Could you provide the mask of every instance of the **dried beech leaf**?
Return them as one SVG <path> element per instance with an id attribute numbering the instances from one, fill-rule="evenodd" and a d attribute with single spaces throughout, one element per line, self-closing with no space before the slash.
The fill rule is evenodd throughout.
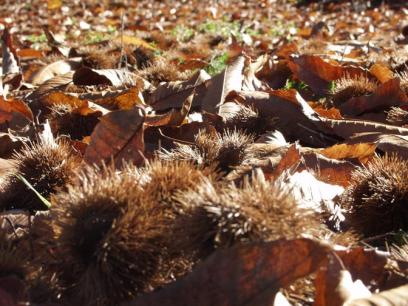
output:
<path id="1" fill-rule="evenodd" d="M 389 154 L 394 153 L 404 158 L 408 158 L 408 136 L 398 135 L 393 135 L 377 133 L 364 133 L 356 136 L 350 139 L 350 143 L 368 142 L 372 142 L 376 144 L 378 150 Z"/>
<path id="2" fill-rule="evenodd" d="M 281 240 L 265 243 L 257 243 L 236 246 L 231 248 L 217 251 L 187 276 L 165 287 L 159 291 L 144 295 L 132 302 L 122 304 L 122 306 L 152 306 L 156 305 L 179 306 L 203 306 L 214 305 L 237 306 L 249 305 L 266 306 L 272 305 L 279 289 L 288 285 L 298 278 L 308 275 L 316 270 L 325 259 L 330 247 L 308 239 Z"/>
<path id="3" fill-rule="evenodd" d="M 209 85 L 206 91 L 200 104 L 202 105 L 203 110 L 216 113 L 219 106 L 224 103 L 225 98 L 229 92 L 234 91 L 239 91 L 242 89 L 242 85 L 244 78 L 243 73 L 245 61 L 245 56 L 239 56 L 221 73 L 211 78 Z"/>
<path id="4" fill-rule="evenodd" d="M 370 68 L 369 72 L 374 76 L 382 83 L 388 82 L 390 80 L 394 78 L 394 75 L 392 71 L 387 67 L 379 63 L 373 64 Z"/>
<path id="5" fill-rule="evenodd" d="M 286 138 L 298 139 L 307 144 L 314 146 L 326 146 L 337 142 L 339 138 L 331 137 L 335 135 L 327 125 L 322 121 L 320 117 L 308 104 L 300 95 L 296 90 L 274 90 L 267 93 L 258 91 L 250 92 L 232 92 L 227 96 L 226 101 L 235 101 L 251 107 L 258 111 L 259 115 L 266 118 L 276 118 L 279 130 L 284 134 Z"/>
<path id="6" fill-rule="evenodd" d="M 68 60 L 61 60 L 50 64 L 46 66 L 41 69 L 36 73 L 34 73 L 28 81 L 29 82 L 35 85 L 40 85 L 53 78 L 58 76 L 65 75 L 70 72 L 79 68 L 81 64 L 81 58 L 72 58 Z M 71 78 L 69 81 L 72 81 L 72 75 Z"/>
<path id="7" fill-rule="evenodd" d="M 397 106 L 408 105 L 408 98 L 406 94 L 401 90 L 400 85 L 400 81 L 398 78 L 394 78 L 380 85 L 372 95 L 366 96 L 355 97 L 340 105 L 339 108 L 342 114 L 351 116 L 355 116 L 360 115 L 364 113 L 371 112 L 377 112 L 382 110 L 387 109 L 393 106 Z"/>
<path id="8" fill-rule="evenodd" d="M 349 144 L 340 144 L 321 150 L 320 154 L 332 159 L 358 159 L 361 163 L 365 163 L 374 156 L 376 148 L 376 144 L 370 143 L 358 143 L 353 145 Z"/>
<path id="9" fill-rule="evenodd" d="M 371 133 L 375 132 L 378 133 L 391 134 L 395 134 L 408 135 L 408 128 L 398 127 L 396 126 L 379 123 L 373 121 L 363 120 L 339 119 L 341 120 L 331 119 L 321 117 L 321 120 L 325 122 L 332 130 L 334 134 L 344 139 L 348 139 L 355 135 L 363 133 Z"/>
<path id="10" fill-rule="evenodd" d="M 310 55 L 303 55 L 296 58 L 290 63 L 290 67 L 295 77 L 310 86 L 313 92 L 321 96 L 328 94 L 329 86 L 329 82 L 345 76 L 354 77 L 366 75 L 366 70 L 360 67 L 354 66 L 342 66 L 333 64 L 325 61 L 318 56 Z"/>
<path id="11" fill-rule="evenodd" d="M 0 124 L 5 122 L 6 121 L 11 121 L 13 118 L 13 113 L 18 113 L 22 115 L 31 121 L 33 120 L 33 115 L 31 110 L 28 106 L 27 104 L 22 101 L 16 100 L 4 100 L 1 96 L 0 99 Z"/>
<path id="12" fill-rule="evenodd" d="M 144 144 L 143 133 L 144 132 L 143 125 L 145 118 L 145 111 L 141 108 L 137 107 L 129 110 L 124 110 L 114 111 L 102 117 L 92 133 L 90 139 L 90 143 L 85 152 L 84 159 L 88 164 L 106 162 L 114 160 L 117 166 L 122 166 L 123 159 L 131 161 L 135 164 L 141 164 L 143 161 Z"/>
<path id="13" fill-rule="evenodd" d="M 194 90 L 189 97 L 185 100 L 180 110 L 173 109 L 168 112 L 164 114 L 158 115 L 149 115 L 146 117 L 145 124 L 149 126 L 157 126 L 155 127 L 164 126 L 180 126 L 186 118 L 191 108 L 195 93 Z"/>
<path id="14" fill-rule="evenodd" d="M 149 95 L 146 101 L 156 111 L 160 111 L 181 107 L 183 102 L 189 97 L 194 90 L 197 94 L 193 102 L 193 106 L 197 106 L 199 102 L 199 97 L 203 95 L 206 89 L 206 85 L 210 77 L 204 70 L 201 70 L 195 74 L 188 80 L 183 82 L 179 81 L 166 83 L 159 85 L 153 93 Z"/>
<path id="15" fill-rule="evenodd" d="M 1 38 L 2 42 L 2 71 L 3 75 L 12 74 L 18 74 L 21 72 L 20 67 L 20 63 L 19 58 L 13 44 L 13 40 L 8 28 L 5 28 L 4 30 Z"/>
<path id="16" fill-rule="evenodd" d="M 404 285 L 396 288 L 385 291 L 380 292 L 371 296 L 371 297 L 352 300 L 344 304 L 344 306 L 406 306 L 408 299 L 408 285 Z"/>
<path id="17" fill-rule="evenodd" d="M 126 70 L 118 69 L 105 69 L 97 70 L 85 67 L 81 67 L 74 72 L 73 79 L 73 83 L 76 85 L 104 85 L 117 86 L 128 85 L 135 86 L 137 81 L 137 76 L 133 73 Z"/>

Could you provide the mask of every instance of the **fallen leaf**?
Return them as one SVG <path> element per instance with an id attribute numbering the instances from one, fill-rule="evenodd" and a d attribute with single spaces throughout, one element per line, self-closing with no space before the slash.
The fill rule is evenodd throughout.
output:
<path id="1" fill-rule="evenodd" d="M 147 294 L 131 302 L 123 303 L 122 306 L 152 306 L 156 305 L 179 306 L 199 306 L 218 305 L 233 306 L 254 305 L 263 306 L 272 305 L 279 288 L 285 287 L 298 278 L 308 275 L 316 270 L 324 260 L 330 247 L 308 239 L 287 240 L 283 239 L 271 242 L 235 246 L 231 248 L 217 251 L 188 275 L 156 292 Z"/>
<path id="2" fill-rule="evenodd" d="M 320 154 L 332 159 L 357 159 L 361 163 L 365 163 L 374 156 L 376 148 L 377 147 L 375 143 L 358 143 L 353 145 L 349 144 L 340 144 L 329 147 L 324 149 L 320 151 Z"/>
<path id="3" fill-rule="evenodd" d="M 32 74 L 31 78 L 27 81 L 35 85 L 40 85 L 53 78 L 58 76 L 65 75 L 70 72 L 79 68 L 81 64 L 81 58 L 72 58 L 68 60 L 62 60 L 54 62 L 42 68 L 36 73 Z M 70 80 L 72 82 L 72 75 Z"/>
<path id="4" fill-rule="evenodd" d="M 248 92 L 232 92 L 227 96 L 226 101 L 234 101 L 252 107 L 257 110 L 260 116 L 266 118 L 276 118 L 276 122 L 277 128 L 284 134 L 285 138 L 291 141 L 299 140 L 303 143 L 313 146 L 326 146 L 334 143 L 339 140 L 327 125 L 322 121 L 320 117 L 307 103 L 296 90 L 272 90 L 267 93 L 258 91 Z"/>
<path id="5" fill-rule="evenodd" d="M 400 81 L 398 78 L 394 78 L 380 85 L 372 95 L 366 96 L 355 97 L 350 99 L 338 107 L 343 115 L 354 116 L 360 115 L 364 113 L 371 112 L 378 112 L 386 110 L 393 106 L 399 106 L 408 105 L 408 98 L 406 94 L 401 90 L 400 85 Z"/>
<path id="6" fill-rule="evenodd" d="M 129 85 L 133 86 L 136 85 L 137 76 L 133 73 L 126 70 L 116 69 L 104 69 L 98 70 L 85 67 L 81 67 L 74 72 L 73 79 L 73 83 L 76 85 L 105 85 L 116 86 Z"/>
<path id="7" fill-rule="evenodd" d="M 145 113 L 143 109 L 138 107 L 128 110 L 122 110 L 110 112 L 106 115 L 101 117 L 99 122 L 90 136 L 90 142 L 85 152 L 84 159 L 88 164 L 107 162 L 114 160 L 117 166 L 122 166 L 123 160 L 131 161 L 135 164 L 139 164 L 143 163 L 144 141 L 143 135 L 144 130 L 143 125 L 145 118 Z"/>
<path id="8" fill-rule="evenodd" d="M 0 98 L 0 124 L 5 122 L 6 121 L 11 121 L 13 118 L 13 113 L 17 113 L 25 117 L 32 122 L 33 118 L 33 114 L 31 110 L 28 106 L 27 104 L 22 101 L 16 100 L 4 100 L 1 96 Z"/>
<path id="9" fill-rule="evenodd" d="M 200 71 L 193 75 L 189 80 L 182 82 L 173 82 L 165 83 L 160 85 L 147 97 L 146 102 L 156 111 L 160 111 L 167 110 L 173 108 L 177 108 L 181 107 L 183 102 L 190 96 L 193 91 L 197 93 L 196 97 L 193 101 L 193 106 L 201 105 L 199 99 L 200 96 L 204 95 L 206 89 L 207 81 L 211 78 L 204 70 L 200 70 Z"/>
<path id="10" fill-rule="evenodd" d="M 290 61 L 289 66 L 293 73 L 295 78 L 301 80 L 311 87 L 314 93 L 320 96 L 328 95 L 329 85 L 330 81 L 336 80 L 347 75 L 349 77 L 365 76 L 367 72 L 365 69 L 355 66 L 343 66 L 336 64 L 336 65 L 325 61 L 318 56 L 312 55 L 302 55 Z"/>
<path id="11" fill-rule="evenodd" d="M 381 83 L 385 83 L 389 81 L 394 78 L 394 75 L 392 71 L 387 67 L 382 64 L 378 63 L 375 64 L 370 67 L 370 68 L 369 72 L 378 79 Z"/>
<path id="12" fill-rule="evenodd" d="M 232 91 L 239 91 L 242 89 L 242 85 L 244 78 L 243 73 L 245 60 L 245 56 L 239 56 L 219 74 L 213 77 L 209 80 L 209 84 L 207 89 L 201 101 L 201 105 L 203 110 L 216 113 L 220 105 L 225 102 L 225 96 Z"/>
<path id="13" fill-rule="evenodd" d="M 173 109 L 166 113 L 161 115 L 147 115 L 145 122 L 146 125 L 151 126 L 180 126 L 186 118 L 189 112 L 192 105 L 193 99 L 195 94 L 194 90 L 189 97 L 185 100 L 180 110 Z"/>

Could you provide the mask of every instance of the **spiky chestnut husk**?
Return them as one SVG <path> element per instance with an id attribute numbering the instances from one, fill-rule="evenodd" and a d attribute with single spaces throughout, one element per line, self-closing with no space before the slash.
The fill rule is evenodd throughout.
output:
<path id="1" fill-rule="evenodd" d="M 14 169 L 7 174 L 0 187 L 0 210 L 18 209 L 37 210 L 47 210 L 46 206 L 33 191 L 29 189 L 25 183 L 15 175 L 20 175 L 26 179 L 37 192 L 46 198 L 70 182 L 79 166 L 80 161 L 79 157 L 75 155 L 67 143 L 60 141 L 56 142 L 49 140 L 43 140 L 36 143 L 32 143 L 13 155 L 13 160 L 15 165 Z"/>
<path id="2" fill-rule="evenodd" d="M 175 65 L 165 58 L 161 57 L 156 57 L 151 65 L 142 70 L 139 71 L 139 75 L 143 78 L 147 80 L 151 83 L 156 86 L 162 82 L 166 82 L 187 80 L 191 74 L 186 72 L 180 72 Z"/>
<path id="3" fill-rule="evenodd" d="M 228 112 L 228 105 L 225 103 L 224 110 L 222 105 L 220 111 L 224 111 L 225 123 L 225 130 L 241 130 L 254 135 L 260 135 L 264 133 L 268 130 L 273 130 L 277 122 L 276 118 L 263 117 L 259 115 L 257 111 L 250 107 L 242 105 L 238 105 L 239 109 L 236 113 L 230 114 L 225 113 Z"/>
<path id="4" fill-rule="evenodd" d="M 228 130 L 221 134 L 217 133 L 207 133 L 200 131 L 196 137 L 195 142 L 195 146 L 191 146 L 183 144 L 177 144 L 176 149 L 159 153 L 160 157 L 166 160 L 181 160 L 193 162 L 197 165 L 202 166 L 216 166 L 219 170 L 227 172 L 231 171 L 236 166 L 240 165 L 245 156 L 245 150 L 249 144 L 253 143 L 253 136 L 245 134 L 243 132 L 235 130 L 232 131 Z"/>
<path id="5" fill-rule="evenodd" d="M 346 77 L 339 79 L 334 82 L 335 86 L 331 93 L 332 95 L 333 104 L 337 107 L 354 97 L 373 94 L 377 87 L 377 84 L 365 77 L 360 76 L 356 78 Z"/>
<path id="6" fill-rule="evenodd" d="M 245 243 L 259 241 L 270 241 L 282 238 L 292 239 L 308 234 L 312 235 L 319 233 L 321 226 L 317 216 L 313 211 L 301 208 L 287 191 L 282 190 L 272 182 L 265 181 L 261 175 L 257 175 L 252 178 L 251 182 L 245 181 L 241 188 L 233 184 L 219 189 L 207 180 L 201 184 L 194 190 L 180 195 L 179 201 L 184 205 L 187 218 L 181 221 L 187 223 L 179 225 L 180 229 L 184 229 L 184 236 L 193 239 L 186 244 L 197 245 L 196 249 L 200 249 L 203 245 L 208 246 L 210 240 L 214 248 L 227 247 L 237 243 Z"/>
<path id="7" fill-rule="evenodd" d="M 408 111 L 402 109 L 398 107 L 393 107 L 388 111 L 386 120 L 390 123 L 394 125 L 402 126 L 408 124 Z"/>
<path id="8" fill-rule="evenodd" d="M 392 231 L 396 231 L 400 229 L 408 230 L 408 162 L 395 155 L 387 156 L 381 157 L 377 157 L 365 166 L 360 168 L 353 172 L 351 183 L 342 196 L 342 205 L 347 211 L 346 220 L 349 220 L 350 226 L 354 229 L 365 236 L 372 236 L 386 233 Z"/>
<path id="9" fill-rule="evenodd" d="M 114 69 L 118 67 L 119 62 L 119 58 L 110 52 L 107 52 L 107 50 L 98 49 L 94 49 L 90 51 L 91 52 L 85 54 L 82 58 L 82 65 L 93 69 Z"/>
<path id="10" fill-rule="evenodd" d="M 55 269 L 62 287 L 66 288 L 64 294 L 70 301 L 84 305 L 117 305 L 122 301 L 130 299 L 149 289 L 149 282 L 155 275 L 165 252 L 164 241 L 168 240 L 167 217 L 161 206 L 154 202 L 145 199 L 146 194 L 140 187 L 136 181 L 137 177 L 128 173 L 118 173 L 111 169 L 106 169 L 101 173 L 96 170 L 89 169 L 86 174 L 82 175 L 78 183 L 74 185 L 70 185 L 67 192 L 60 192 L 52 198 L 53 205 L 51 211 L 54 217 L 54 228 L 57 250 L 56 259 L 61 261 L 52 264 L 50 270 Z"/>

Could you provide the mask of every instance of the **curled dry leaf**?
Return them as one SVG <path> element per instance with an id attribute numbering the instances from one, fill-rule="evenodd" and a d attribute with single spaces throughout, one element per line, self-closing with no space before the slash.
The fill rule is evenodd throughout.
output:
<path id="1" fill-rule="evenodd" d="M 245 64 L 245 56 L 239 56 L 219 74 L 211 78 L 209 85 L 201 101 L 202 109 L 208 112 L 216 112 L 221 104 L 223 104 L 228 93 L 232 91 L 239 91 L 242 89 L 242 85 L 244 78 L 243 72 Z"/>
<path id="2" fill-rule="evenodd" d="M 408 105 L 408 98 L 406 94 L 401 90 L 400 85 L 400 81 L 398 78 L 394 78 L 380 85 L 372 95 L 366 96 L 355 97 L 350 99 L 338 107 L 343 115 L 353 116 L 357 116 L 369 112 L 378 112 L 389 108 L 393 106 L 399 106 Z"/>
<path id="3" fill-rule="evenodd" d="M 47 81 L 55 77 L 67 74 L 68 73 L 79 68 L 81 64 L 82 58 L 72 58 L 68 60 L 63 60 L 57 61 L 46 66 L 42 68 L 37 72 L 32 75 L 28 82 L 35 85 L 42 85 Z M 70 80 L 72 82 L 72 75 Z"/>
<path id="4" fill-rule="evenodd" d="M 180 110 L 173 109 L 166 113 L 161 115 L 148 115 L 146 118 L 145 124 L 149 126 L 180 126 L 186 118 L 191 108 L 195 93 L 194 90 L 189 97 L 185 100 Z"/>
<path id="5" fill-rule="evenodd" d="M 140 165 L 144 160 L 143 156 L 144 148 L 144 127 L 145 113 L 143 109 L 138 107 L 128 110 L 124 110 L 114 111 L 100 118 L 100 121 L 90 136 L 90 142 L 85 152 L 84 159 L 88 164 L 107 162 L 113 160 L 117 166 L 122 166 L 123 160 L 127 160 Z"/>
<path id="6" fill-rule="evenodd" d="M 190 96 L 193 91 L 197 93 L 196 97 L 193 101 L 193 106 L 200 105 L 199 97 L 205 93 L 206 89 L 207 82 L 211 77 L 203 70 L 201 70 L 195 74 L 188 80 L 183 82 L 179 81 L 166 83 L 160 85 L 147 97 L 146 102 L 156 111 L 160 111 L 181 107 L 183 102 Z"/>
<path id="7" fill-rule="evenodd" d="M 13 89 L 20 87 L 22 80 L 22 72 L 20 66 L 20 61 L 17 53 L 15 48 L 13 44 L 13 40 L 8 28 L 5 28 L 2 35 L 1 39 L 2 43 L 2 72 L 3 84 L 8 85 Z"/>
<path id="8" fill-rule="evenodd" d="M 193 305 L 200 306 L 216 305 L 235 306 L 254 305 L 263 306 L 272 305 L 279 288 L 285 287 L 300 277 L 306 276 L 315 271 L 325 259 L 330 247 L 312 240 L 306 239 L 287 240 L 283 239 L 277 241 L 236 246 L 229 249 L 220 250 L 216 252 L 196 268 L 192 273 L 181 279 L 156 292 L 144 295 L 132 302 L 122 304 L 122 306 L 153 306 L 157 305 L 178 306 L 189 306 Z"/>

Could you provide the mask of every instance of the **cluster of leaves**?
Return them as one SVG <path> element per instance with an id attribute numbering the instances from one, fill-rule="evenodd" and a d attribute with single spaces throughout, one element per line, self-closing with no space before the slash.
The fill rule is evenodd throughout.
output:
<path id="1" fill-rule="evenodd" d="M 380 300 L 390 300 L 397 304 L 407 300 L 408 267 L 408 50 L 407 9 L 400 4 L 371 6 L 363 1 L 292 6 L 291 0 L 277 4 L 272 1 L 216 2 L 132 1 L 108 3 L 51 0 L 1 5 L 0 18 L 2 26 L 2 66 L 0 114 L 0 304 L 6 306 L 29 305 L 319 305 L 380 305 Z"/>

